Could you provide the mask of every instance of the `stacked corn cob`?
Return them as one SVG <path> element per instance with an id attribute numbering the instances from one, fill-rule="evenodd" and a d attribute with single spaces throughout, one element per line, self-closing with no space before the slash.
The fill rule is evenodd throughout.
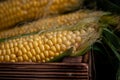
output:
<path id="1" fill-rule="evenodd" d="M 99 16 L 103 13 L 100 11 L 93 11 L 93 12 L 86 10 L 87 11 L 82 10 L 77 12 L 67 14 L 65 15 L 58 16 L 50 18 L 42 19 L 35 21 L 31 23 L 27 24 L 17 27 L 13 28 L 14 29 L 5 30 L 0 32 L 0 38 L 5 38 L 15 36 L 29 33 L 36 32 L 42 30 L 51 29 L 63 26 L 67 26 L 65 27 L 75 25 L 77 23 L 82 19 L 88 17 L 95 16 Z"/>
<path id="2" fill-rule="evenodd" d="M 83 20 L 79 22 L 79 24 L 75 26 L 71 26 L 66 28 L 58 28 L 54 30 L 51 31 L 47 30 L 41 33 L 32 34 L 15 37 L 14 37 L 7 39 L 4 40 L 0 42 L 0 62 L 45 62 L 49 61 L 57 56 L 58 56 L 68 49 L 72 47 L 73 47 L 73 54 L 71 55 L 74 55 L 80 51 L 78 50 L 82 50 L 86 48 L 91 44 L 99 37 L 100 33 L 100 29 L 97 22 L 98 21 L 98 17 L 91 17 L 89 18 L 83 19 Z"/>
<path id="3" fill-rule="evenodd" d="M 0 3 L 0 30 L 6 29 L 11 27 L 16 24 L 20 22 L 33 19 L 40 18 L 44 16 L 53 15 L 63 13 L 67 11 L 71 11 L 77 9 L 83 2 L 83 0 L 7 0 Z"/>

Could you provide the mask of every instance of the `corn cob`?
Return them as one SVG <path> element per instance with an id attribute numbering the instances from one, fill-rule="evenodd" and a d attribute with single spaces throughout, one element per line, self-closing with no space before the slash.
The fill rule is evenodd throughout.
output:
<path id="1" fill-rule="evenodd" d="M 33 32 L 36 32 L 42 30 L 51 29 L 52 27 L 52 29 L 57 27 L 66 26 L 70 26 L 74 25 L 80 21 L 81 20 L 85 18 L 85 17 L 98 16 L 102 15 L 103 13 L 99 11 L 94 11 L 94 12 L 86 10 L 86 11 L 84 10 L 83 10 L 76 12 L 67 14 L 65 15 L 58 16 L 50 18 L 45 19 L 41 19 L 37 21 L 33 22 L 29 24 L 21 25 L 23 26 L 16 27 L 12 29 L 6 30 L 0 32 L 0 38 L 5 38 L 9 37 L 14 36 L 25 34 Z"/>
<path id="2" fill-rule="evenodd" d="M 42 33 L 38 33 L 34 34 L 26 35 L 19 37 L 14 37 L 4 40 L 0 42 L 0 62 L 46 62 L 56 57 L 57 56 L 61 55 L 63 52 L 71 47 L 73 47 L 73 50 L 74 54 L 78 52 L 78 50 L 80 50 L 87 47 L 92 44 L 92 43 L 96 41 L 96 40 L 99 36 L 99 28 L 96 21 L 98 20 L 91 18 L 90 19 L 86 19 L 80 22 L 78 25 L 67 28 L 59 28 L 51 31 L 47 30 L 46 31 Z"/>
<path id="3" fill-rule="evenodd" d="M 52 15 L 64 13 L 64 12 L 74 10 L 78 8 L 80 8 L 78 7 L 82 4 L 83 0 L 7 0 L 0 3 L 0 30 L 9 28 L 20 22 L 29 20 L 33 19 L 33 20 L 38 18 L 42 18 L 43 16 L 46 17 L 49 15 Z"/>

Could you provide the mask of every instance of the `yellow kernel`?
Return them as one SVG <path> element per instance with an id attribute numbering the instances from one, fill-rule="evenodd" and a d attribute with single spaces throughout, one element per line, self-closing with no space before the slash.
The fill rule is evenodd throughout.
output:
<path id="1" fill-rule="evenodd" d="M 16 55 L 14 54 L 10 54 L 10 58 L 12 59 L 16 59 Z"/>
<path id="2" fill-rule="evenodd" d="M 80 45 L 77 43 L 75 43 L 75 47 L 78 47 Z"/>
<path id="3" fill-rule="evenodd" d="M 58 43 L 57 42 L 56 38 L 52 38 L 53 45 L 54 44 Z"/>
<path id="4" fill-rule="evenodd" d="M 34 37 L 34 41 L 39 41 L 39 36 L 38 35 Z"/>
<path id="5" fill-rule="evenodd" d="M 7 63 L 10 59 L 9 55 L 5 55 L 5 59 L 4 59 Z"/>
<path id="6" fill-rule="evenodd" d="M 63 44 L 61 44 L 61 50 L 66 50 L 66 46 Z"/>
<path id="7" fill-rule="evenodd" d="M 57 51 L 54 45 L 53 47 L 52 45 L 51 49 L 54 53 L 55 52 Z"/>
<path id="8" fill-rule="evenodd" d="M 26 40 L 23 44 L 24 46 L 28 44 Z"/>
<path id="9" fill-rule="evenodd" d="M 33 38 L 33 35 L 30 35 L 29 38 Z"/>
<path id="10" fill-rule="evenodd" d="M 46 58 L 46 61 L 50 61 L 50 59 L 48 58 Z"/>
<path id="11" fill-rule="evenodd" d="M 40 53 L 41 52 L 39 47 L 35 47 L 35 51 L 38 53 Z"/>
<path id="12" fill-rule="evenodd" d="M 64 31 L 63 35 L 67 35 L 67 31 Z"/>
<path id="13" fill-rule="evenodd" d="M 15 60 L 10 60 L 10 62 L 14 62 L 13 63 L 17 61 Z"/>
<path id="14" fill-rule="evenodd" d="M 59 37 L 57 41 L 59 45 L 60 44 L 62 43 L 62 39 L 60 38 Z"/>
<path id="15" fill-rule="evenodd" d="M 37 41 L 34 41 L 33 44 L 34 47 L 37 47 L 38 45 Z"/>
<path id="16" fill-rule="evenodd" d="M 31 51 L 32 55 L 36 55 L 36 53 L 34 49 L 31 49 Z"/>
<path id="17" fill-rule="evenodd" d="M 23 53 L 27 53 L 27 51 L 24 47 L 22 48 L 21 49 Z"/>
<path id="18" fill-rule="evenodd" d="M 21 48 L 24 46 L 21 44 L 19 44 L 18 47 Z"/>
<path id="19" fill-rule="evenodd" d="M 17 46 L 18 45 L 16 41 L 14 44 L 14 46 Z"/>
<path id="20" fill-rule="evenodd" d="M 4 44 L 0 44 L 1 45 L 1 49 L 5 49 L 5 45 Z"/>
<path id="21" fill-rule="evenodd" d="M 88 29 L 89 32 L 96 30 L 94 28 L 90 27 Z"/>
<path id="22" fill-rule="evenodd" d="M 64 44 L 67 46 L 70 46 L 71 44 L 71 42 L 66 40 Z"/>
<path id="23" fill-rule="evenodd" d="M 48 37 L 47 35 L 48 39 L 50 39 L 54 36 L 49 35 Z"/>
<path id="24" fill-rule="evenodd" d="M 45 59 L 45 57 L 44 53 L 40 53 L 40 55 L 41 59 Z"/>
<path id="25" fill-rule="evenodd" d="M 63 42 L 67 40 L 67 38 L 66 37 L 62 37 Z"/>
<path id="26" fill-rule="evenodd" d="M 6 48 L 9 49 L 9 47 L 10 47 L 8 43 L 6 43 Z"/>
<path id="27" fill-rule="evenodd" d="M 36 62 L 36 57 L 34 55 L 32 58 L 33 63 L 34 62 Z"/>
<path id="28" fill-rule="evenodd" d="M 18 47 L 15 47 L 15 52 L 18 52 Z"/>
<path id="29" fill-rule="evenodd" d="M 80 31 L 75 31 L 75 33 L 78 37 L 80 35 Z"/>
<path id="30" fill-rule="evenodd" d="M 58 34 L 57 37 L 62 37 L 63 35 L 62 34 Z"/>
<path id="31" fill-rule="evenodd" d="M 52 46 L 53 44 L 51 40 L 50 40 L 47 42 L 49 46 Z"/>
<path id="32" fill-rule="evenodd" d="M 14 48 L 11 48 L 11 53 L 14 53 Z"/>
<path id="33" fill-rule="evenodd" d="M 3 62 L 4 60 L 4 56 L 0 56 L 0 62 Z"/>
<path id="34" fill-rule="evenodd" d="M 23 62 L 23 57 L 21 56 L 19 56 L 18 59 L 19 62 Z"/>
<path id="35" fill-rule="evenodd" d="M 42 39 L 39 38 L 38 42 L 37 40 L 38 44 L 39 45 L 43 43 Z"/>
<path id="36" fill-rule="evenodd" d="M 39 62 L 41 60 L 40 55 L 36 55 L 36 58 Z"/>
<path id="37" fill-rule="evenodd" d="M 29 42 L 33 42 L 33 39 L 29 38 L 28 41 Z"/>
<path id="38" fill-rule="evenodd" d="M 40 39 L 42 39 L 46 36 L 42 35 L 41 34 Z"/>
<path id="39" fill-rule="evenodd" d="M 41 51 L 44 51 L 45 50 L 44 45 L 40 44 L 42 45 L 39 45 Z"/>
<path id="40" fill-rule="evenodd" d="M 18 62 L 18 58 L 16 58 L 15 61 Z"/>
<path id="41" fill-rule="evenodd" d="M 42 62 L 46 62 L 46 60 L 42 60 Z"/>
<path id="42" fill-rule="evenodd" d="M 59 53 L 55 53 L 56 56 L 59 56 Z"/>
<path id="43" fill-rule="evenodd" d="M 48 38 L 50 35 L 51 34 L 47 33 L 44 35 Z"/>
<path id="44" fill-rule="evenodd" d="M 23 58 L 26 62 L 28 59 L 29 59 L 27 55 L 25 54 L 24 53 Z"/>
<path id="45" fill-rule="evenodd" d="M 75 40 L 73 39 L 71 39 L 71 43 L 75 43 Z"/>
<path id="46" fill-rule="evenodd" d="M 49 52 L 47 51 L 44 52 L 45 57 L 49 57 Z"/>
<path id="47" fill-rule="evenodd" d="M 50 57 L 56 56 L 55 55 L 55 53 L 53 51 L 49 51 L 49 53 Z"/>
<path id="48" fill-rule="evenodd" d="M 12 48 L 13 47 L 13 43 L 12 42 L 8 45 Z"/>
<path id="49" fill-rule="evenodd" d="M 86 34 L 86 31 L 82 29 L 80 32 L 83 36 L 84 35 Z"/>
<path id="50" fill-rule="evenodd" d="M 60 46 L 61 45 L 57 44 L 55 46 L 58 51 L 60 51 Z"/>
<path id="51" fill-rule="evenodd" d="M 33 44 L 31 43 L 29 43 L 30 48 L 32 49 L 33 48 Z"/>
<path id="52" fill-rule="evenodd" d="M 6 52 L 9 56 L 11 53 L 10 49 L 7 49 Z"/>
<path id="53" fill-rule="evenodd" d="M 2 52 L 0 49 L 0 54 L 1 56 Z"/>
<path id="54" fill-rule="evenodd" d="M 75 34 L 72 34 L 72 37 L 73 39 L 77 37 L 76 36 Z"/>
<path id="55" fill-rule="evenodd" d="M 71 35 L 68 35 L 67 38 L 69 40 L 73 39 L 72 38 Z"/>
<path id="56" fill-rule="evenodd" d="M 22 56 L 22 54 L 23 54 L 21 50 L 19 50 L 17 54 L 17 56 Z"/>
<path id="57" fill-rule="evenodd" d="M 48 39 L 47 40 L 45 36 L 42 40 L 44 44 L 45 43 L 49 40 Z"/>
<path id="58" fill-rule="evenodd" d="M 81 41 L 81 37 L 79 35 L 78 38 L 77 36 L 75 40 L 78 42 L 80 42 Z"/>
<path id="59" fill-rule="evenodd" d="M 29 50 L 29 52 L 27 52 L 28 57 L 31 58 L 32 58 L 32 54 Z"/>
<path id="60" fill-rule="evenodd" d="M 3 56 L 4 55 L 6 55 L 6 50 L 4 48 L 2 51 Z"/>
<path id="61" fill-rule="evenodd" d="M 45 45 L 45 50 L 49 50 L 50 48 L 50 46 L 46 44 Z"/>
<path id="62" fill-rule="evenodd" d="M 29 49 L 31 48 L 27 45 L 24 45 L 27 51 L 31 50 Z"/>

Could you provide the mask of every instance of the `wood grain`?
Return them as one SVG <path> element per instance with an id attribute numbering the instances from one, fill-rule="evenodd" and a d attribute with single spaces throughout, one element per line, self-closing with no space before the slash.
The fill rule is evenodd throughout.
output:
<path id="1" fill-rule="evenodd" d="M 88 63 L 84 63 L 89 61 L 84 60 L 82 60 L 87 58 L 81 57 L 67 57 L 67 58 L 62 61 L 64 62 L 54 63 L 33 63 L 35 62 L 29 63 L 25 63 L 27 62 L 21 63 L 23 62 L 15 63 L 0 63 L 0 80 L 90 80 L 90 67 Z M 88 57 L 87 60 L 89 59 Z M 85 62 L 82 62 L 83 61 Z"/>

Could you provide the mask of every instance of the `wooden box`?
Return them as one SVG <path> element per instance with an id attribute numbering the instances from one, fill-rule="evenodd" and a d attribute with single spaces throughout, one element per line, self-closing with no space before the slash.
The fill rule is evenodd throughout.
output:
<path id="1" fill-rule="evenodd" d="M 0 80 L 92 80 L 91 72 L 92 68 L 91 61 L 91 55 L 89 54 L 87 54 L 81 57 L 68 57 L 63 60 L 63 62 L 53 63 L 0 63 Z"/>

